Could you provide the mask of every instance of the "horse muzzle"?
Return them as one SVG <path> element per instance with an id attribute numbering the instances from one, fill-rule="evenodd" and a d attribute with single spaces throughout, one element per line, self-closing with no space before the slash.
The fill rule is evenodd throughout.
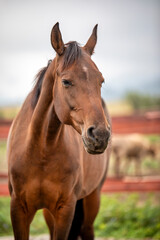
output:
<path id="1" fill-rule="evenodd" d="M 85 149 L 88 153 L 93 154 L 100 154 L 104 152 L 107 147 L 110 137 L 110 130 L 105 128 L 99 128 L 94 126 L 90 126 L 85 133 L 85 134 L 82 135 L 82 137 Z"/>

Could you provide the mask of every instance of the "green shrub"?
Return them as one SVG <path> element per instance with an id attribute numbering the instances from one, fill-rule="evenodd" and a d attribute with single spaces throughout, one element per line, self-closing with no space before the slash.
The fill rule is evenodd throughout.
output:
<path id="1" fill-rule="evenodd" d="M 154 206 L 152 202 L 152 196 L 148 196 L 148 197 L 142 206 L 138 206 L 139 199 L 139 195 L 135 194 L 127 195 L 125 198 L 121 199 L 122 195 L 115 194 L 114 196 L 109 196 L 103 195 L 102 200 L 100 211 L 97 218 L 95 222 L 95 227 L 96 235 L 100 237 L 105 237 L 126 238 L 146 238 L 148 237 L 158 239 L 160 238 L 160 206 Z"/>

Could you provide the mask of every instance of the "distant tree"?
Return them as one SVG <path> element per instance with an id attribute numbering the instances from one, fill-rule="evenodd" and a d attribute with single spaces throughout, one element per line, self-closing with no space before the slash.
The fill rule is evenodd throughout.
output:
<path id="1" fill-rule="evenodd" d="M 125 100 L 132 106 L 134 110 L 160 110 L 160 97 L 158 96 L 154 96 L 146 95 L 135 92 L 128 92 L 125 97 Z"/>

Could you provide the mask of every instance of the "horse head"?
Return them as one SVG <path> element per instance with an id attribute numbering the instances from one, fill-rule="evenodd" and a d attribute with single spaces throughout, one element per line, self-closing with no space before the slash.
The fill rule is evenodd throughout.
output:
<path id="1" fill-rule="evenodd" d="M 53 96 L 54 107 L 58 118 L 62 124 L 67 124 L 72 126 L 82 137 L 85 149 L 88 153 L 95 154 L 99 154 L 104 152 L 108 143 L 110 135 L 110 128 L 103 109 L 101 95 L 101 88 L 104 78 L 91 58 L 97 41 L 97 25 L 95 26 L 89 39 L 84 47 L 80 47 L 77 42 L 70 42 L 66 44 L 63 43 L 62 36 L 59 27 L 59 22 L 53 28 L 51 32 L 51 44 L 57 54 L 55 59 L 56 63 L 52 74 L 54 75 Z"/>

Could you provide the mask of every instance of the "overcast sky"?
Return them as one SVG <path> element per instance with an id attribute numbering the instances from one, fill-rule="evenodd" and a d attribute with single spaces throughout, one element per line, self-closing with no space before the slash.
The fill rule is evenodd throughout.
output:
<path id="1" fill-rule="evenodd" d="M 159 45 L 160 41 L 160 0 L 154 0 L 80 0 L 51 0 L 42 1 L 40 0 L 30 0 L 26 1 L 18 0 L 0 0 L 0 69 L 1 73 L 0 80 L 0 105 L 4 104 L 14 104 L 18 102 L 22 103 L 29 91 L 32 89 L 34 77 L 39 69 L 47 64 L 47 61 L 54 58 L 55 53 L 50 44 L 50 35 L 51 29 L 56 22 L 59 21 L 64 42 L 75 40 L 82 44 L 85 44 L 92 31 L 94 25 L 98 23 L 98 40 L 93 59 L 103 74 L 106 81 L 102 91 L 103 97 L 108 101 L 120 98 L 129 90 L 137 90 L 144 93 L 153 94 L 158 94 L 160 91 L 160 49 Z"/>

